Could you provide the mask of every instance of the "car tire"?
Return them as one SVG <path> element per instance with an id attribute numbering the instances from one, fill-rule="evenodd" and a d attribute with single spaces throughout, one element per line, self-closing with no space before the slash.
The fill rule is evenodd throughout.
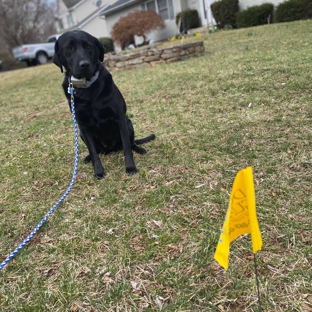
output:
<path id="1" fill-rule="evenodd" d="M 46 64 L 48 61 L 48 57 L 46 53 L 44 52 L 38 52 L 36 56 L 36 63 L 39 65 Z"/>

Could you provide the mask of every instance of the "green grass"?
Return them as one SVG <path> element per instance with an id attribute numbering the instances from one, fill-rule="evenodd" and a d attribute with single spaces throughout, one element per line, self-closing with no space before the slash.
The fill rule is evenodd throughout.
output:
<path id="1" fill-rule="evenodd" d="M 312 90 L 312 20 L 219 32 L 203 37 L 206 51 L 204 56 L 181 62 L 154 67 L 113 73 L 115 81 L 124 95 L 138 138 L 152 133 L 156 133 L 156 140 L 146 145 L 148 155 L 134 155 L 139 172 L 135 177 L 124 174 L 124 158 L 121 152 L 101 157 L 107 176 L 101 181 L 94 179 L 92 165 L 83 165 L 81 160 L 87 153 L 86 148 L 80 143 L 80 160 L 77 180 L 69 196 L 50 218 L 35 237 L 0 273 L 0 311 L 147 311 L 258 311 L 257 296 L 250 236 L 242 236 L 232 243 L 229 270 L 225 271 L 212 259 L 227 209 L 232 185 L 237 172 L 248 166 L 253 166 L 258 217 L 263 240 L 263 250 L 257 254 L 263 311 L 310 311 L 312 307 L 312 237 L 311 233 L 312 133 Z M 0 158 L 2 164 L 0 174 L 0 257 L 1 261 L 23 240 L 64 192 L 71 178 L 74 156 L 73 131 L 70 112 L 61 89 L 62 74 L 56 66 L 49 64 L 0 74 Z"/>

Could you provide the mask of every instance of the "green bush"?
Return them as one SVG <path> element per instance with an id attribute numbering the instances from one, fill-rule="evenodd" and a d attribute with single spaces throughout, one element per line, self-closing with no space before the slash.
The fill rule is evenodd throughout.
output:
<path id="1" fill-rule="evenodd" d="M 308 19 L 312 18 L 312 1 L 310 0 L 289 0 L 279 4 L 276 8 L 274 20 L 274 22 L 280 23 L 281 22 L 287 22 L 291 21 Z"/>
<path id="2" fill-rule="evenodd" d="M 270 23 L 273 21 L 274 5 L 270 3 L 264 3 L 264 4 L 257 6 L 253 6 L 243 11 L 237 13 L 236 18 L 236 24 L 238 28 L 250 27 L 255 26 L 267 24 L 268 22 Z"/>
<path id="3" fill-rule="evenodd" d="M 104 48 L 104 52 L 106 53 L 110 52 L 114 52 L 114 44 L 112 39 L 108 37 L 102 37 L 97 39 L 100 41 Z"/>
<path id="4" fill-rule="evenodd" d="M 195 10 L 186 10 L 181 12 L 176 15 L 176 21 L 177 27 L 180 20 L 181 18 L 180 30 L 179 28 L 180 33 L 184 34 L 185 32 L 186 34 L 189 29 L 200 27 L 201 26 L 201 22 L 199 16 L 198 11 L 194 9 Z"/>
<path id="5" fill-rule="evenodd" d="M 214 2 L 211 6 L 212 13 L 215 20 L 219 29 L 225 28 L 236 28 L 236 13 L 239 11 L 238 0 L 222 0 L 220 1 Z"/>

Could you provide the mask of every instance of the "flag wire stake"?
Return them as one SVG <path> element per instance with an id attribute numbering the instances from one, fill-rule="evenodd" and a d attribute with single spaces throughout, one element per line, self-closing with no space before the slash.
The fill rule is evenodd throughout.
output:
<path id="1" fill-rule="evenodd" d="M 259 312 L 262 312 L 261 298 L 260 294 L 259 277 L 257 265 L 256 253 L 254 253 L 254 262 L 255 272 L 256 282 L 257 290 L 258 300 L 259 308 Z"/>

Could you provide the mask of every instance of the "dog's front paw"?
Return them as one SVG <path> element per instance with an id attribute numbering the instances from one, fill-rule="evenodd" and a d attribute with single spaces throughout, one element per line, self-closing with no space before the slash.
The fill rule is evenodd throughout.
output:
<path id="1" fill-rule="evenodd" d="M 126 173 L 130 175 L 133 175 L 137 173 L 138 171 L 136 167 L 126 167 Z"/>
<path id="2" fill-rule="evenodd" d="M 100 180 L 104 178 L 105 174 L 104 168 L 103 168 L 101 163 L 99 162 L 95 164 L 94 169 L 94 176 L 98 179 Z"/>
<path id="3" fill-rule="evenodd" d="M 101 173 L 95 173 L 94 176 L 99 180 L 103 179 L 105 176 L 105 172 Z"/>

